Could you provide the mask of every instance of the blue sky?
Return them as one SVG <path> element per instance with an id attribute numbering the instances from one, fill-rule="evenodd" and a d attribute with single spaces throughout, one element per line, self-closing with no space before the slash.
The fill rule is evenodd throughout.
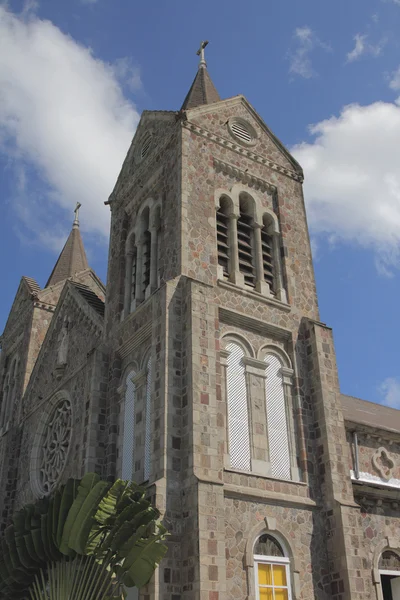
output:
<path id="1" fill-rule="evenodd" d="M 197 70 L 196 50 L 201 39 L 211 40 L 206 52 L 209 71 L 222 98 L 244 94 L 283 143 L 292 151 L 305 170 L 305 195 L 314 252 L 321 317 L 334 331 L 342 392 L 400 408 L 400 383 L 398 298 L 400 293 L 400 60 L 400 0 L 284 0 L 280 2 L 224 0 L 136 2 L 132 0 L 42 0 L 38 2 L 10 0 L 0 5 L 0 192 L 1 209 L 0 234 L 0 331 L 3 327 L 21 276 L 32 276 L 43 286 L 71 227 L 75 202 L 82 201 L 81 226 L 91 265 L 105 282 L 109 212 L 103 203 L 109 196 L 143 108 L 178 110 Z"/>

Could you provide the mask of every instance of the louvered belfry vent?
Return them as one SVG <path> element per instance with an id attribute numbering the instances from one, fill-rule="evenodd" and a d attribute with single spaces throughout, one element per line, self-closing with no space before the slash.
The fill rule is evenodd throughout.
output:
<path id="1" fill-rule="evenodd" d="M 136 280 L 137 260 L 137 255 L 136 248 L 135 248 L 132 259 L 132 268 L 131 289 L 131 299 L 134 300 L 136 295 Z"/>
<path id="2" fill-rule="evenodd" d="M 253 221 L 252 217 L 246 214 L 240 213 L 240 216 L 237 222 L 238 246 L 239 260 L 239 270 L 243 273 L 245 282 L 248 285 L 255 287 L 256 275 L 255 277 L 253 231 L 252 223 Z"/>
<path id="3" fill-rule="evenodd" d="M 222 267 L 224 275 L 228 277 L 229 273 L 229 220 L 228 216 L 224 214 L 223 210 L 219 207 L 216 214 L 217 234 L 218 262 L 218 264 Z"/>
<path id="4" fill-rule="evenodd" d="M 151 255 L 151 235 L 148 230 L 144 233 L 143 254 L 143 296 L 150 282 L 150 277 Z"/>
<path id="5" fill-rule="evenodd" d="M 238 122 L 232 122 L 231 125 L 231 129 L 234 134 L 240 139 L 248 143 L 252 141 L 253 137 L 250 132 L 242 123 Z"/>
<path id="6" fill-rule="evenodd" d="M 151 144 L 152 138 L 151 134 L 148 134 L 143 141 L 141 148 L 141 155 L 140 153 L 141 159 L 144 159 L 148 152 L 150 148 Z"/>
<path id="7" fill-rule="evenodd" d="M 273 241 L 272 237 L 268 232 L 265 225 L 261 231 L 262 250 L 263 262 L 263 266 L 264 280 L 269 284 L 270 290 L 273 294 L 274 290 L 274 277 L 273 252 Z"/>

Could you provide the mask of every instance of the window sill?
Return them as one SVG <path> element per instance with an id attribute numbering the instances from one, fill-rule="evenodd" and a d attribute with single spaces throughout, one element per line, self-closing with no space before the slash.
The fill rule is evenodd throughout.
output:
<path id="1" fill-rule="evenodd" d="M 263 474 L 253 471 L 244 471 L 228 467 L 224 467 L 224 472 L 232 473 L 234 474 L 243 475 L 265 479 L 280 483 L 285 483 L 308 487 L 307 483 L 302 481 L 291 479 L 284 479 Z"/>
<path id="2" fill-rule="evenodd" d="M 218 286 L 231 291 L 234 291 L 246 297 L 248 297 L 261 302 L 268 305 L 272 305 L 284 310 L 287 312 L 291 312 L 291 306 L 288 304 L 277 299 L 271 297 L 267 297 L 255 291 L 251 288 L 244 288 L 226 280 L 218 279 L 217 284 Z"/>

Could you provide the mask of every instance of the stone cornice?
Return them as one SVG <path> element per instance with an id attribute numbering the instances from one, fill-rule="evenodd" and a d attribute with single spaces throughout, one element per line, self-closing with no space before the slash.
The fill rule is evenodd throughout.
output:
<path id="1" fill-rule="evenodd" d="M 182 126 L 190 131 L 214 142 L 225 148 L 228 148 L 240 155 L 250 159 L 257 163 L 268 167 L 273 170 L 299 182 L 302 183 L 304 178 L 301 174 L 280 165 L 254 152 L 250 149 L 242 146 L 228 139 L 211 132 L 189 121 L 183 122 Z"/>
<path id="2" fill-rule="evenodd" d="M 34 303 L 34 307 L 37 308 L 38 308 L 51 312 L 55 312 L 56 308 L 57 308 L 56 305 L 51 304 L 43 302 L 39 300 L 36 300 Z"/>
<path id="3" fill-rule="evenodd" d="M 279 339 L 290 339 L 292 334 L 290 330 L 271 323 L 266 322 L 264 321 L 224 307 L 219 307 L 219 317 L 222 322 L 226 324 L 240 327 L 257 333 L 266 337 L 273 336 Z"/>
<path id="4" fill-rule="evenodd" d="M 252 174 L 233 165 L 220 160 L 213 157 L 214 166 L 216 171 L 221 172 L 234 177 L 244 183 L 255 189 L 263 192 L 267 191 L 271 193 L 275 193 L 277 189 L 274 185 Z"/>

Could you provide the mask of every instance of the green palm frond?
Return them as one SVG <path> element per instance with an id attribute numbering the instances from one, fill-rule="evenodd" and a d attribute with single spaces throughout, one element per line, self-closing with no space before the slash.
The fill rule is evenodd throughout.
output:
<path id="1" fill-rule="evenodd" d="M 81 480 L 70 480 L 49 497 L 40 499 L 34 504 L 27 505 L 15 514 L 12 524 L 5 531 L 0 541 L 0 600 L 108 600 L 125 597 L 122 587 L 143 586 L 149 581 L 155 569 L 166 553 L 166 547 L 163 543 L 167 531 L 158 523 L 159 511 L 153 507 L 145 497 L 145 490 L 133 483 L 118 480 L 113 484 L 101 480 L 97 474 L 86 474 Z"/>

